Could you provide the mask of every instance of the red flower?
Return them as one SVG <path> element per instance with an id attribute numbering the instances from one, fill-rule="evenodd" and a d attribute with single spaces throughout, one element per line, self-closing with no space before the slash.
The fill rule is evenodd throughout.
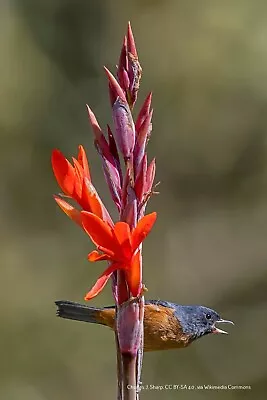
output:
<path id="1" fill-rule="evenodd" d="M 97 247 L 97 250 L 92 251 L 88 256 L 89 261 L 95 262 L 105 260 L 111 262 L 110 266 L 104 271 L 95 284 L 85 297 L 85 300 L 90 300 L 101 292 L 114 271 L 119 270 L 124 270 L 127 284 L 130 291 L 133 296 L 138 296 L 141 292 L 142 281 L 141 272 L 141 261 L 140 246 L 153 227 L 156 219 L 156 212 L 149 214 L 140 219 L 136 227 L 131 231 L 129 225 L 125 222 L 118 222 L 113 226 L 92 213 L 88 212 L 81 212 L 81 217 L 83 228 Z"/>
<path id="2" fill-rule="evenodd" d="M 79 150 L 77 159 L 73 158 L 73 165 L 69 162 L 61 152 L 57 149 L 52 152 L 52 165 L 53 171 L 59 185 L 63 192 L 67 197 L 71 198 L 77 202 L 83 210 L 91 212 L 99 217 L 112 223 L 111 219 L 97 192 L 92 183 L 87 158 L 83 146 L 79 146 Z M 80 211 L 58 196 L 54 196 L 57 203 L 60 207 L 69 217 L 80 225 L 82 225 Z"/>

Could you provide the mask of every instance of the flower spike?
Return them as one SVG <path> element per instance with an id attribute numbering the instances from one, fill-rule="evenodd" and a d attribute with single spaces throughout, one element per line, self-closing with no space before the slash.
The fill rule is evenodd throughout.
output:
<path id="1" fill-rule="evenodd" d="M 137 99 L 142 71 L 131 26 L 129 21 L 126 35 L 123 40 L 116 77 L 104 66 L 108 82 L 110 100 L 112 111 L 113 127 L 107 127 L 107 133 L 103 132 L 92 110 L 87 106 L 89 120 L 93 133 L 94 144 L 101 159 L 105 179 L 113 201 L 117 208 L 119 215 L 118 221 L 114 223 L 108 211 L 104 205 L 93 183 L 87 158 L 84 148 L 80 145 L 78 149 L 78 155 L 69 160 L 57 149 L 52 152 L 52 166 L 54 174 L 63 194 L 54 197 L 58 205 L 65 214 L 81 227 L 96 247 L 88 255 L 88 261 L 95 262 L 105 261 L 109 264 L 100 275 L 96 282 L 85 296 L 85 300 L 90 300 L 101 293 L 110 278 L 112 279 L 112 291 L 116 306 L 115 328 L 118 357 L 118 398 L 123 398 L 124 392 L 127 399 L 127 391 L 123 386 L 129 377 L 129 359 L 136 368 L 131 368 L 131 383 L 139 384 L 142 359 L 144 304 L 142 273 L 142 247 L 156 220 L 156 212 L 144 216 L 147 203 L 152 194 L 156 167 L 154 158 L 148 165 L 147 145 L 152 129 L 152 93 L 148 94 L 134 122 L 132 112 Z"/>
<path id="2" fill-rule="evenodd" d="M 152 93 L 148 94 L 139 113 L 135 125 L 132 116 L 131 110 L 136 100 L 141 76 L 141 68 L 130 23 L 123 41 L 117 73 L 118 81 L 108 69 L 104 67 L 108 80 L 114 126 L 114 132 L 108 125 L 107 140 L 92 110 L 87 106 L 89 120 L 92 127 L 95 145 L 101 157 L 104 174 L 107 183 L 113 200 L 120 214 L 120 221 L 114 224 L 98 193 L 92 182 L 88 161 L 83 147 L 79 146 L 77 158 L 72 158 L 71 164 L 59 150 L 54 150 L 52 154 L 52 166 L 57 181 L 64 195 L 76 202 L 81 209 L 76 208 L 63 198 L 55 195 L 55 200 L 61 209 L 73 220 L 83 228 L 96 246 L 96 250 L 89 254 L 88 259 L 93 262 L 106 260 L 111 263 L 108 270 L 103 274 L 91 294 L 95 294 L 100 292 L 112 274 L 115 291 L 123 287 L 124 297 L 126 286 L 132 295 L 140 294 L 140 289 L 142 285 L 141 268 L 142 259 L 139 247 L 151 229 L 156 219 L 156 213 L 143 216 L 146 204 L 152 190 L 155 173 L 155 159 L 148 165 L 147 160 L 146 147 L 151 131 L 152 110 L 151 105 Z M 125 163 L 125 170 L 123 174 L 119 151 Z M 114 293 L 115 299 L 122 298 L 119 294 Z"/>

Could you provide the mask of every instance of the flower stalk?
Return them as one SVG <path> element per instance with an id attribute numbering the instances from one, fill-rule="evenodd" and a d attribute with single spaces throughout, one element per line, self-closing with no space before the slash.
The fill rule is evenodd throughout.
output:
<path id="1" fill-rule="evenodd" d="M 109 86 L 109 92 L 114 128 L 108 126 L 106 135 L 101 128 L 92 110 L 87 105 L 89 121 L 93 132 L 95 146 L 101 158 L 104 176 L 112 198 L 117 208 L 119 216 L 118 221 L 114 222 L 93 185 L 86 154 L 82 146 L 79 146 L 78 155 L 71 164 L 59 150 L 54 150 L 52 154 L 52 165 L 55 176 L 63 194 L 55 196 L 56 202 L 65 213 L 84 230 L 96 247 L 87 257 L 90 262 L 108 261 L 108 266 L 85 296 L 85 300 L 90 300 L 101 292 L 110 278 L 112 279 L 112 291 L 116 306 L 116 320 L 115 333 L 117 349 L 118 399 L 125 400 L 137 400 L 141 373 L 143 350 L 144 285 L 142 279 L 142 244 L 154 225 L 157 213 L 145 214 L 146 205 L 152 193 L 155 174 L 155 158 L 148 164 L 147 146 L 152 130 L 151 92 L 146 98 L 135 122 L 132 113 L 137 99 L 142 70 L 140 65 L 132 31 L 129 22 L 126 36 L 124 38 L 117 71 L 117 79 L 106 67 L 105 70 Z M 72 205 L 72 201 L 79 206 Z"/>

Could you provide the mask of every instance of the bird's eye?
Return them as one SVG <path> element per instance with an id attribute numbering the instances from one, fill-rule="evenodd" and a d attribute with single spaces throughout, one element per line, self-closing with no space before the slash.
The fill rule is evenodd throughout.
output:
<path id="1" fill-rule="evenodd" d="M 211 314 L 206 314 L 206 319 L 209 319 L 207 320 L 211 319 Z"/>

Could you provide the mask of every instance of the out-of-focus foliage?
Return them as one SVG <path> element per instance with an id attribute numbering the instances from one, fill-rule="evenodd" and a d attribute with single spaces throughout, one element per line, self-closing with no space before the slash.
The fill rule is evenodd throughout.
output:
<path id="1" fill-rule="evenodd" d="M 145 244 L 145 281 L 149 289 L 148 296 L 183 303 L 203 304 L 214 308 L 226 318 L 235 320 L 236 324 L 228 337 L 217 336 L 204 338 L 185 350 L 145 355 L 143 384 L 177 384 L 252 385 L 251 391 L 232 390 L 208 391 L 147 391 L 142 394 L 145 399 L 177 398 L 186 399 L 231 399 L 248 398 L 260 400 L 266 398 L 267 262 L 267 113 L 267 3 L 262 0 L 219 1 L 209 0 L 124 1 L 44 0 L 2 0 L 0 6 L 0 110 L 1 194 L 0 198 L 1 274 L 1 357 L 0 398 L 4 400 L 103 399 L 114 398 L 116 369 L 113 336 L 108 329 L 56 319 L 54 299 L 81 300 L 99 272 L 98 266 L 90 265 L 85 259 L 92 246 L 84 234 L 61 213 L 52 199 L 52 194 L 58 190 L 50 168 L 50 149 L 58 147 L 71 156 L 80 142 L 86 146 L 92 167 L 94 181 L 104 198 L 108 196 L 98 158 L 95 151 L 85 109 L 87 101 L 103 124 L 111 121 L 105 75 L 100 67 L 105 64 L 110 67 L 116 64 L 127 21 L 131 20 L 143 68 L 142 97 L 152 88 L 154 95 L 154 129 L 149 147 L 151 157 L 156 155 L 161 194 L 150 201 L 150 208 L 158 211 L 159 219 L 152 235 Z M 93 304 L 105 305 L 113 301 L 107 289 Z"/>

